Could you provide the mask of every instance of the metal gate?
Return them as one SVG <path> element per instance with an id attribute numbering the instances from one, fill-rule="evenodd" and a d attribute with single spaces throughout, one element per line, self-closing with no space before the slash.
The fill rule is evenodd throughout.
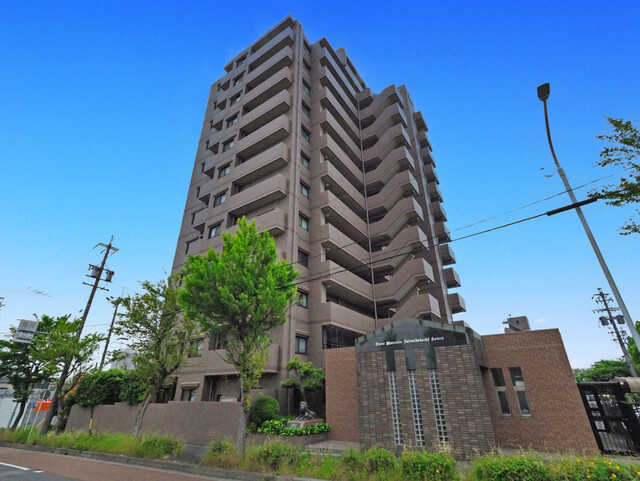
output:
<path id="1" fill-rule="evenodd" d="M 639 420 L 640 408 L 640 401 L 637 393 L 631 393 L 628 384 L 624 381 L 610 381 L 612 382 L 578 383 L 579 390 L 595 437 L 599 448 L 603 453 L 614 454 L 635 454 L 640 453 L 640 424 Z"/>

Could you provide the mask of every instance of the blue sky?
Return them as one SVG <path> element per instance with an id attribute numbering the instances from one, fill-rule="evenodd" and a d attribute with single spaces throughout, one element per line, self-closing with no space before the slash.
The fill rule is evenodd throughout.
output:
<path id="1" fill-rule="evenodd" d="M 97 2 L 0 2 L 0 200 L 2 227 L 0 238 L 0 294 L 7 304 L 0 312 L 0 335 L 18 320 L 37 314 L 77 313 L 84 307 L 90 288 L 82 285 L 88 264 L 99 262 L 100 253 L 91 247 L 114 236 L 119 251 L 107 263 L 116 272 L 110 294 L 136 291 L 138 280 L 158 280 L 171 266 L 210 84 L 223 74 L 223 64 L 289 13 L 300 22 L 312 42 L 325 36 L 335 48 L 343 45 L 368 85 L 376 92 L 393 83 L 406 85 L 428 125 L 453 238 L 569 204 L 565 195 L 463 230 L 454 230 L 563 191 L 558 175 L 546 178 L 553 170 L 545 136 L 542 105 L 535 94 L 538 84 L 551 82 L 550 113 L 552 133 L 558 156 L 574 187 L 618 171 L 593 166 L 603 145 L 594 138 L 606 126 L 603 116 L 640 119 L 640 52 L 637 47 L 640 6 L 634 1 L 530 2 L 268 2 Z M 575 214 L 570 212 L 453 243 L 468 311 L 458 316 L 482 334 L 499 332 L 507 315 L 528 315 L 535 328 L 560 328 L 574 368 L 621 355 L 604 328 L 598 328 L 591 298 L 599 286 L 609 290 Z M 640 237 L 619 236 L 615 229 L 634 213 L 634 208 L 613 208 L 599 202 L 584 209 L 633 317 L 640 320 Z M 103 292 L 98 293 L 87 324 L 93 330 L 105 330 L 112 312 Z M 589 188 L 577 190 L 577 198 L 584 199 Z"/>

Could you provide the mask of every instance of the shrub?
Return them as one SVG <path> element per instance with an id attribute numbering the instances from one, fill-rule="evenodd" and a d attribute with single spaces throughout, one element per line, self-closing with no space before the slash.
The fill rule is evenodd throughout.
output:
<path id="1" fill-rule="evenodd" d="M 101 371 L 86 375 L 79 382 L 75 396 L 75 401 L 81 406 L 87 408 L 101 404 L 113 404 L 120 401 L 121 390 L 126 376 L 124 372 L 118 369 L 114 369 L 107 371 Z"/>
<path id="2" fill-rule="evenodd" d="M 530 455 L 502 456 L 504 455 L 488 455 L 473 462 L 473 476 L 475 481 L 540 481 L 549 479 L 549 470 L 547 464 L 543 460 L 538 457 Z"/>
<path id="3" fill-rule="evenodd" d="M 364 463 L 365 470 L 370 474 L 384 474 L 394 470 L 396 468 L 397 462 L 395 455 L 382 447 L 374 446 L 365 451 L 362 456 Z"/>
<path id="4" fill-rule="evenodd" d="M 249 417 L 249 423 L 261 427 L 265 421 L 276 419 L 278 417 L 280 409 L 278 402 L 275 398 L 267 396 L 261 396 L 256 399 L 251 407 Z"/>
<path id="5" fill-rule="evenodd" d="M 277 471 L 286 466 L 295 464 L 299 461 L 301 454 L 301 449 L 284 443 L 275 442 L 273 443 L 268 443 L 262 446 L 257 447 L 250 455 L 251 461 L 264 468 L 269 468 Z"/>
<path id="6" fill-rule="evenodd" d="M 135 454 L 142 457 L 166 459 L 171 458 L 177 458 L 184 450 L 184 444 L 177 440 L 171 438 L 154 435 L 149 435 L 147 436 L 143 436 L 136 444 Z"/>
<path id="7" fill-rule="evenodd" d="M 365 470 L 365 462 L 361 453 L 351 447 L 347 452 L 343 453 L 340 459 L 340 462 L 347 472 L 352 473 L 356 473 Z"/>
<path id="8" fill-rule="evenodd" d="M 122 388 L 120 394 L 121 401 L 133 405 L 138 404 L 144 401 L 150 388 L 148 383 L 141 374 L 134 370 L 132 371 L 125 372 Z"/>
<path id="9" fill-rule="evenodd" d="M 214 440 L 209 443 L 206 453 L 202 457 L 201 462 L 207 465 L 226 468 L 237 467 L 238 461 L 235 455 L 236 453 L 234 444 L 228 440 Z"/>
<path id="10" fill-rule="evenodd" d="M 257 433 L 263 434 L 289 436 L 302 436 L 330 432 L 331 428 L 327 423 L 319 423 L 303 428 L 286 427 L 283 421 L 274 419 L 265 421 L 260 428 L 257 429 Z"/>
<path id="11" fill-rule="evenodd" d="M 404 478 L 410 481 L 452 480 L 460 480 L 460 475 L 455 466 L 455 461 L 450 455 L 443 453 L 431 453 L 422 451 L 417 452 L 403 453 L 401 460 L 401 468 Z"/>

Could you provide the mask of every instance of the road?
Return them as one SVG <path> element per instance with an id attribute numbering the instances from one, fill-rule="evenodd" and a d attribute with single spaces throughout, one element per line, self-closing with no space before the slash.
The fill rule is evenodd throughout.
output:
<path id="1" fill-rule="evenodd" d="M 111 481 L 115 480 L 124 481 L 210 481 L 217 478 L 205 477 L 150 468 L 139 467 L 110 462 L 75 457 L 0 447 L 0 480 L 23 481 Z"/>

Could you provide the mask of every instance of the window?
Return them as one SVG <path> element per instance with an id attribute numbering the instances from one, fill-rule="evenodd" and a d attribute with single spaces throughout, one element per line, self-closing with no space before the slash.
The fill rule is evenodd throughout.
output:
<path id="1" fill-rule="evenodd" d="M 362 335 L 356 332 L 346 329 L 331 325 L 323 325 L 323 349 L 328 349 L 346 347 L 351 347 L 355 346 L 356 339 Z"/>
<path id="2" fill-rule="evenodd" d="M 302 81 L 303 89 L 306 93 L 310 95 L 311 94 L 311 90 L 310 86 L 305 82 L 307 81 Z"/>
<path id="3" fill-rule="evenodd" d="M 516 396 L 521 414 L 524 416 L 531 416 L 532 414 L 529 404 L 527 395 L 526 393 L 525 384 L 521 368 L 519 367 L 510 367 L 509 371 L 513 387 L 516 393 Z"/>
<path id="4" fill-rule="evenodd" d="M 197 386 L 192 388 L 182 388 L 181 399 L 181 401 L 194 402 L 196 399 Z"/>
<path id="5" fill-rule="evenodd" d="M 201 357 L 204 346 L 204 340 L 202 339 L 198 339 L 196 340 L 191 340 L 189 348 L 188 357 Z"/>
<path id="6" fill-rule="evenodd" d="M 299 214 L 299 225 L 303 230 L 308 231 L 309 229 L 309 218 L 301 214 Z"/>
<path id="7" fill-rule="evenodd" d="M 299 300 L 298 305 L 304 308 L 308 308 L 308 293 L 303 291 L 298 291 L 299 295 Z"/>
<path id="8" fill-rule="evenodd" d="M 205 165 L 205 164 L 203 161 L 201 164 L 201 168 L 200 172 L 203 173 L 204 173 Z"/>
<path id="9" fill-rule="evenodd" d="M 304 167 L 309 168 L 310 168 L 310 158 L 303 152 L 301 152 L 301 162 Z"/>
<path id="10" fill-rule="evenodd" d="M 218 169 L 218 178 L 221 178 L 229 174 L 230 172 L 230 166 L 231 164 L 230 163 L 223 166 Z"/>
<path id="11" fill-rule="evenodd" d="M 309 142 L 310 142 L 310 133 L 305 127 L 301 127 L 301 134 L 303 138 Z"/>
<path id="12" fill-rule="evenodd" d="M 302 105 L 302 110 L 305 115 L 310 118 L 311 116 L 311 111 L 310 107 L 303 102 Z"/>
<path id="13" fill-rule="evenodd" d="M 310 190 L 309 186 L 308 186 L 302 182 L 300 182 L 300 192 L 304 197 L 309 198 L 310 196 Z"/>
<path id="14" fill-rule="evenodd" d="M 234 145 L 234 140 L 233 138 L 223 143 L 223 147 L 222 151 L 225 152 L 232 148 Z"/>
<path id="15" fill-rule="evenodd" d="M 191 240 L 186 242 L 185 255 L 188 254 L 191 247 L 191 244 L 196 241 L 195 240 Z"/>
<path id="16" fill-rule="evenodd" d="M 311 54 L 311 48 L 309 44 L 305 41 L 304 40 L 303 44 L 306 51 L 310 54 Z"/>
<path id="17" fill-rule="evenodd" d="M 226 199 L 226 192 L 223 192 L 215 197 L 214 200 L 213 207 L 218 206 L 225 203 Z"/>
<path id="18" fill-rule="evenodd" d="M 242 80 L 243 76 L 243 74 L 241 74 L 233 80 L 233 86 L 235 86 L 239 84 Z"/>
<path id="19" fill-rule="evenodd" d="M 396 445 L 402 445 L 402 427 L 400 419 L 399 410 L 398 394 L 396 372 L 394 371 L 389 371 L 388 374 L 392 419 L 392 423 L 394 435 L 394 441 Z"/>
<path id="20" fill-rule="evenodd" d="M 298 252 L 298 263 L 302 266 L 308 268 L 309 253 L 308 255 L 308 253 L 304 251 L 299 249 Z"/>
<path id="21" fill-rule="evenodd" d="M 492 368 L 491 372 L 499 403 L 501 414 L 506 416 L 510 416 L 511 412 L 506 391 L 506 385 L 502 368 Z"/>
<path id="22" fill-rule="evenodd" d="M 311 72 L 311 66 L 305 61 L 303 61 L 303 66 L 305 70 L 309 73 Z"/>
<path id="23" fill-rule="evenodd" d="M 306 355 L 307 353 L 307 342 L 308 338 L 304 336 L 300 336 L 298 335 L 296 336 L 295 345 L 295 353 L 298 354 Z"/>
<path id="24" fill-rule="evenodd" d="M 227 120 L 226 123 L 226 127 L 228 128 L 236 124 L 238 119 L 238 115 L 237 114 Z"/>
<path id="25" fill-rule="evenodd" d="M 240 66 L 243 65 L 246 60 L 247 56 L 248 55 L 245 55 L 239 59 L 236 63 L 236 66 Z"/>
<path id="26" fill-rule="evenodd" d="M 226 348 L 226 338 L 222 334 L 218 333 L 212 332 L 209 338 L 209 350 L 220 350 Z"/>
<path id="27" fill-rule="evenodd" d="M 230 98 L 229 102 L 230 106 L 236 104 L 239 100 L 241 96 L 241 95 L 239 92 L 238 94 Z"/>
<path id="28" fill-rule="evenodd" d="M 217 223 L 219 224 L 214 225 L 209 228 L 208 238 L 212 238 L 220 236 L 221 232 L 221 223 Z"/>
<path id="29" fill-rule="evenodd" d="M 197 213 L 197 212 L 193 213 L 192 212 L 191 219 L 191 225 L 193 225 L 195 221 L 195 217 Z"/>

